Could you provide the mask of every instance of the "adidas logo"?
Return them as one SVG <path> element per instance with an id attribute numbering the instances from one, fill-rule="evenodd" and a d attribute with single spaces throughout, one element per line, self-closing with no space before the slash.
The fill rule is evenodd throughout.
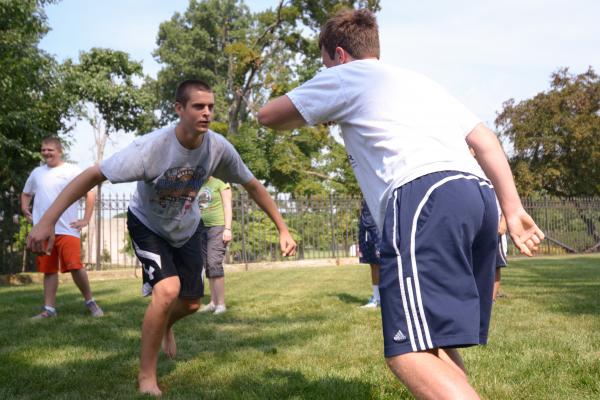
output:
<path id="1" fill-rule="evenodd" d="M 406 338 L 406 337 L 401 330 L 398 330 L 398 331 L 394 337 L 393 340 L 396 342 L 401 342 L 407 339 Z"/>

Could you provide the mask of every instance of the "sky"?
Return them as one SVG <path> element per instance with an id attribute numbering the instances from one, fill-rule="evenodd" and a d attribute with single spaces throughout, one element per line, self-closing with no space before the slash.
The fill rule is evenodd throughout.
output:
<path id="1" fill-rule="evenodd" d="M 513 98 L 518 102 L 550 88 L 550 75 L 562 67 L 568 67 L 572 73 L 582 73 L 590 66 L 600 73 L 600 1 L 592 0 L 475 0 L 382 0 L 378 18 L 380 33 L 382 61 L 420 72 L 438 82 L 479 116 L 489 127 L 494 128 L 494 120 L 504 101 Z M 171 18 L 175 12 L 184 12 L 189 0 L 63 0 L 45 8 L 51 30 L 41 42 L 40 47 L 61 60 L 78 57 L 79 52 L 96 47 L 110 48 L 128 52 L 134 60 L 142 61 L 145 74 L 155 77 L 161 67 L 153 58 L 159 24 Z M 74 141 L 68 157 L 84 169 L 93 164 L 93 134 L 90 126 L 80 121 L 73 132 Z M 107 145 L 105 157 L 122 148 L 134 138 L 132 134 L 118 133 Z M 250 0 L 246 2 L 254 12 L 276 6 L 278 0 Z M 134 186 L 108 185 L 106 191 L 115 193 L 128 192 Z"/>

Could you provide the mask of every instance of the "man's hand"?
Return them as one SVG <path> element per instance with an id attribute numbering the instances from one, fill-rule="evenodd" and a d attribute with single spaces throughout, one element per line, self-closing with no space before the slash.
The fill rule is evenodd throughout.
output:
<path id="1" fill-rule="evenodd" d="M 86 221 L 85 219 L 81 219 L 70 223 L 70 227 L 79 230 L 77 231 L 81 231 L 82 228 L 88 225 L 89 221 Z"/>
<path id="2" fill-rule="evenodd" d="M 33 223 L 32 214 L 29 209 L 23 209 L 22 212 L 24 216 L 27 220 L 29 223 Z"/>
<path id="3" fill-rule="evenodd" d="M 232 232 L 230 228 L 225 228 L 223 232 L 223 241 L 225 244 L 229 243 L 232 239 Z"/>
<path id="4" fill-rule="evenodd" d="M 506 216 L 508 230 L 510 237 L 521 253 L 531 257 L 538 249 L 541 242 L 545 237 L 544 233 L 539 229 L 532 218 L 525 210 L 521 208 L 514 215 Z"/>
<path id="5" fill-rule="evenodd" d="M 288 256 L 294 256 L 296 253 L 296 249 L 297 245 L 296 243 L 288 231 L 283 231 L 285 232 L 280 232 L 279 237 L 281 251 L 283 256 L 287 257 Z"/>
<path id="6" fill-rule="evenodd" d="M 33 227 L 29 234 L 27 238 L 27 248 L 33 252 L 37 254 L 43 254 L 50 255 L 55 241 L 54 226 L 46 226 L 40 223 L 39 223 Z"/>

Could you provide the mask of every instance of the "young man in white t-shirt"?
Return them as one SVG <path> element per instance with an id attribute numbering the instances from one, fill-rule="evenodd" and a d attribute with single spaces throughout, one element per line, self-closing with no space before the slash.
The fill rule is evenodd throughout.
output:
<path id="1" fill-rule="evenodd" d="M 128 216 L 128 228 L 137 257 L 143 265 L 143 294 L 152 296 L 142 326 L 140 369 L 138 376 L 139 392 L 157 396 L 162 394 L 157 382 L 157 366 L 159 347 L 169 357 L 175 357 L 176 347 L 173 329 L 175 322 L 197 311 L 204 291 L 202 276 L 201 234 L 198 230 L 201 216 L 198 203 L 200 188 L 207 178 L 212 175 L 225 181 L 241 184 L 257 204 L 267 213 L 278 228 L 281 252 L 285 256 L 295 255 L 296 245 L 275 203 L 261 183 L 254 177 L 232 145 L 222 136 L 208 129 L 213 116 L 214 98 L 212 90 L 206 83 L 196 80 L 187 80 L 179 84 L 175 94 L 175 110 L 179 117 L 178 125 L 165 127 L 137 138 L 129 146 L 97 165 L 86 170 L 67 186 L 33 229 L 28 238 L 28 247 L 37 253 L 47 251 L 45 241 L 52 247 L 54 234 L 53 226 L 59 215 L 83 193 L 106 179 L 114 183 L 137 181 L 137 188 L 129 205 Z"/>
<path id="2" fill-rule="evenodd" d="M 59 283 L 58 274 L 59 269 L 62 273 L 70 272 L 73 280 L 83 295 L 86 305 L 94 317 L 99 317 L 104 314 L 93 298 L 87 274 L 81 261 L 80 246 L 80 230 L 89 223 L 93 211 L 95 195 L 90 191 L 84 194 L 86 199 L 83 219 L 78 219 L 78 208 L 77 203 L 72 204 L 60 217 L 55 225 L 56 239 L 56 244 L 50 255 L 39 255 L 36 260 L 39 271 L 44 274 L 44 305 L 41 312 L 32 318 L 39 319 L 57 316 L 56 305 L 56 296 Z M 21 195 L 21 210 L 30 223 L 36 224 L 47 209 L 69 182 L 82 172 L 77 166 L 62 161 L 62 145 L 59 139 L 54 137 L 48 137 L 42 141 L 41 152 L 45 164 L 34 169 L 28 178 Z M 29 209 L 33 198 L 33 210 Z"/>
<path id="3" fill-rule="evenodd" d="M 388 366 L 417 398 L 434 399 L 477 399 L 478 395 L 469 383 L 462 360 L 455 348 L 486 343 L 490 316 L 497 243 L 497 209 L 491 182 L 495 188 L 513 241 L 523 254 L 532 255 L 544 236 L 524 209 L 517 193 L 508 163 L 496 136 L 467 109 L 435 83 L 417 73 L 392 67 L 379 61 L 379 39 L 376 19 L 369 10 L 344 10 L 329 19 L 321 30 L 319 44 L 326 69 L 286 95 L 270 101 L 258 113 L 259 123 L 275 129 L 292 129 L 306 124 L 313 125 L 332 122 L 339 124 L 349 159 L 367 203 L 382 235 L 380 285 L 385 355 Z M 477 151 L 479 166 L 470 154 L 467 143 Z"/>

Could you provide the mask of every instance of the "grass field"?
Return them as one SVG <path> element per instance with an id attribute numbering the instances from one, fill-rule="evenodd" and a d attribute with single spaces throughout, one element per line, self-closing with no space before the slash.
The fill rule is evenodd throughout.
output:
<path id="1" fill-rule="evenodd" d="M 161 357 L 159 361 L 159 382 L 165 393 L 164 399 L 407 399 L 411 397 L 389 372 L 383 361 L 380 313 L 358 308 L 370 294 L 369 272 L 366 266 L 315 267 L 229 273 L 226 278 L 229 311 L 221 316 L 195 314 L 176 326 L 179 353 L 176 361 Z M 474 387 L 487 399 L 600 399 L 600 256 L 583 257 L 513 260 L 504 272 L 502 292 L 507 296 L 499 299 L 495 306 L 489 345 L 462 350 Z M 74 285 L 66 283 L 59 288 L 58 319 L 33 322 L 27 318 L 37 312 L 41 301 L 41 284 L 16 287 L 0 287 L 0 399 L 135 399 L 140 325 L 147 300 L 140 297 L 140 282 L 133 279 L 93 282 L 95 296 L 106 312 L 105 318 L 93 319 L 87 316 Z"/>

